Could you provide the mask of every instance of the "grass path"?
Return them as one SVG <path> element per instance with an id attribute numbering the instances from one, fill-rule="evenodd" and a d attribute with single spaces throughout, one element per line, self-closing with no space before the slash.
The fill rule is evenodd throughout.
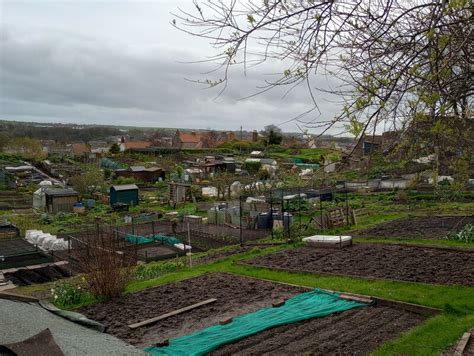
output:
<path id="1" fill-rule="evenodd" d="M 322 276 L 306 273 L 292 273 L 240 265 L 236 263 L 244 259 L 271 253 L 291 246 L 283 246 L 257 250 L 233 256 L 217 262 L 168 274 L 152 280 L 132 282 L 127 288 L 127 292 L 132 292 L 200 275 L 205 273 L 222 272 L 228 272 L 263 279 L 311 287 L 316 287 L 344 292 L 349 292 L 412 303 L 442 309 L 441 314 L 428 320 L 414 329 L 407 331 L 395 340 L 384 344 L 376 351 L 376 355 L 399 354 L 438 355 L 444 350 L 448 349 L 463 333 L 474 325 L 474 287 L 434 285 L 429 284 L 366 280 L 361 278 Z"/>

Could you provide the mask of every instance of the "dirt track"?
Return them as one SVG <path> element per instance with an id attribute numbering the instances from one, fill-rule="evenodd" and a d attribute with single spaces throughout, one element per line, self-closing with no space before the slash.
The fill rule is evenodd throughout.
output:
<path id="1" fill-rule="evenodd" d="M 460 251 L 413 246 L 406 246 L 383 244 L 356 244 L 351 247 L 336 249 L 302 247 L 282 251 L 272 254 L 256 258 L 246 262 L 250 265 L 258 265 L 270 268 L 280 268 L 305 272 L 386 279 L 414 282 L 474 286 L 474 251 Z"/>
<path id="2" fill-rule="evenodd" d="M 258 310 L 281 298 L 287 298 L 307 290 L 302 288 L 269 282 L 230 274 L 219 273 L 206 275 L 128 295 L 105 303 L 83 308 L 79 311 L 94 319 L 98 320 L 108 326 L 108 332 L 131 343 L 140 347 L 153 344 L 161 340 L 185 335 L 215 324 L 221 319 Z M 318 354 L 337 353 L 365 354 L 373 350 L 383 342 L 394 338 L 402 332 L 422 322 L 425 318 L 416 314 L 387 307 L 368 307 L 348 311 L 328 317 L 275 328 L 242 340 L 236 344 L 224 346 L 214 352 L 218 354 L 243 353 L 282 353 L 289 354 L 309 352 Z M 153 325 L 132 330 L 128 328 L 127 324 L 144 320 L 209 298 L 218 298 L 217 302 L 159 322 Z"/>
<path id="3" fill-rule="evenodd" d="M 353 233 L 353 236 L 366 237 L 389 238 L 420 239 L 430 239 L 437 240 L 441 239 L 451 232 L 461 230 L 467 224 L 474 224 L 474 216 L 428 216 L 426 217 L 412 217 L 400 219 L 383 223 L 367 229 L 359 231 Z"/>

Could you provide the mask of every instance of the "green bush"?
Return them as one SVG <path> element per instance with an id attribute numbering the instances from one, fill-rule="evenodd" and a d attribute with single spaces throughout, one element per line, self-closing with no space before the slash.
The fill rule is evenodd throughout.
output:
<path id="1" fill-rule="evenodd" d="M 261 166 L 261 162 L 257 161 L 246 161 L 248 162 L 244 162 L 244 164 L 243 168 L 251 174 L 256 174 L 260 169 L 262 165 Z"/>
<path id="2" fill-rule="evenodd" d="M 133 178 L 129 177 L 118 177 L 114 180 L 114 184 L 118 185 L 133 184 L 137 183 Z"/>

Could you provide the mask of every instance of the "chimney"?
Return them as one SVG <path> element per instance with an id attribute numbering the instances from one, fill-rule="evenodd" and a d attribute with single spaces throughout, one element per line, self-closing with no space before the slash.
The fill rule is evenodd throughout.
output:
<path id="1" fill-rule="evenodd" d="M 257 142 L 258 140 L 258 133 L 255 129 L 252 133 L 252 140 L 253 142 Z"/>

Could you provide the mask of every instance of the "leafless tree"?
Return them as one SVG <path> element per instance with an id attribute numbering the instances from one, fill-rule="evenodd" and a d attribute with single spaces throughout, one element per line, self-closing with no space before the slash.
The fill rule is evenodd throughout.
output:
<path id="1" fill-rule="evenodd" d="M 118 250 L 113 235 L 98 229 L 95 234 L 88 234 L 83 244 L 82 250 L 77 255 L 81 269 L 86 273 L 86 278 L 88 282 L 89 288 L 94 295 L 105 298 L 112 298 L 120 296 L 131 279 L 135 262 L 133 254 Z"/>
<path id="2" fill-rule="evenodd" d="M 267 83 L 261 91 L 266 91 L 276 87 L 306 85 L 313 101 L 312 109 L 293 118 L 304 127 L 318 128 L 321 135 L 337 125 L 360 139 L 365 134 L 375 134 L 377 126 L 383 123 L 399 131 L 401 136 L 419 120 L 426 120 L 426 116 L 440 123 L 443 130 L 443 117 L 454 118 L 454 122 L 472 127 L 473 62 L 474 24 L 472 18 L 474 6 L 470 0 L 256 0 L 245 1 L 229 0 L 209 0 L 195 3 L 195 12 L 179 11 L 172 22 L 177 28 L 193 35 L 208 39 L 218 52 L 210 59 L 218 63 L 222 73 L 219 79 L 202 81 L 209 86 L 227 86 L 230 66 L 243 65 L 244 72 L 249 65 L 257 65 L 274 60 L 282 61 L 287 67 L 276 80 Z M 320 121 L 317 94 L 318 90 L 338 95 L 344 102 L 342 112 L 329 121 Z M 320 74 L 338 77 L 341 84 L 335 88 L 320 88 L 314 79 Z"/>

